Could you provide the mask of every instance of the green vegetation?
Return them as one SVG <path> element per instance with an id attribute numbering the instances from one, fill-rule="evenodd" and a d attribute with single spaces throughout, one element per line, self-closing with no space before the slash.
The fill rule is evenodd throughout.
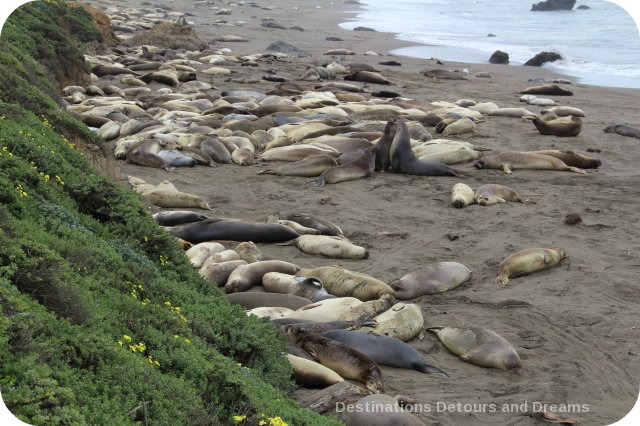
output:
<path id="1" fill-rule="evenodd" d="M 224 423 L 263 424 L 330 424 L 334 421 L 300 408 L 286 394 L 292 387 L 290 367 L 281 354 L 285 349 L 284 341 L 266 321 L 245 315 L 241 309 L 230 304 L 193 270 L 174 238 L 157 226 L 135 194 L 96 172 L 77 148 L 75 143 L 101 143 L 87 128 L 57 105 L 59 85 L 84 66 L 77 46 L 101 40 L 84 9 L 68 7 L 57 1 L 28 3 L 13 13 L 3 28 L 0 45 L 0 266 L 0 387 L 5 404 L 17 417 L 32 424 L 207 424 Z"/>

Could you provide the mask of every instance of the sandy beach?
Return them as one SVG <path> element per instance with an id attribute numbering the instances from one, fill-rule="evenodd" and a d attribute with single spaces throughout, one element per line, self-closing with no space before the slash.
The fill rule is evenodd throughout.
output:
<path id="1" fill-rule="evenodd" d="M 431 363 L 450 373 L 446 380 L 406 369 L 381 367 L 386 394 L 405 394 L 422 404 L 423 412 L 415 414 L 426 423 L 453 424 L 534 424 L 540 422 L 525 416 L 535 411 L 558 411 L 585 424 L 611 424 L 628 413 L 638 397 L 640 366 L 640 278 L 637 251 L 640 247 L 639 173 L 640 153 L 638 139 L 602 132 L 609 125 L 626 123 L 639 126 L 640 90 L 591 86 L 575 84 L 565 86 L 575 95 L 549 98 L 585 111 L 580 135 L 567 138 L 541 135 L 529 119 L 487 116 L 477 124 L 477 132 L 455 137 L 497 152 L 554 149 L 568 149 L 600 159 L 603 165 L 585 175 L 550 170 L 517 170 L 508 175 L 499 170 L 476 170 L 471 163 L 454 165 L 465 177 L 431 177 L 378 172 L 371 178 L 317 187 L 305 185 L 306 178 L 257 174 L 274 163 L 261 162 L 245 167 L 231 164 L 209 167 L 180 168 L 172 172 L 129 164 L 112 158 L 125 186 L 128 176 L 137 176 L 154 185 L 167 178 L 180 190 L 202 196 L 212 207 L 211 216 L 262 222 L 268 213 L 308 212 L 337 224 L 351 241 L 368 249 L 370 256 L 363 260 L 337 260 L 308 255 L 291 246 L 258 245 L 266 258 L 285 260 L 306 268 L 334 264 L 368 274 L 387 282 L 433 262 L 453 261 L 465 264 L 473 273 L 471 280 L 453 291 L 411 300 L 421 306 L 426 326 L 471 325 L 492 329 L 510 342 L 523 360 L 523 376 L 469 364 L 447 350 L 431 332 L 408 342 Z M 351 49 L 356 54 L 343 57 L 344 63 L 366 63 L 378 69 L 393 85 L 360 84 L 366 91 L 392 90 L 407 98 L 428 102 L 470 99 L 480 102 L 490 101 L 504 107 L 524 107 L 537 114 L 544 108 L 520 103 L 518 92 L 536 84 L 528 79 L 560 77 L 548 70 L 534 67 L 455 63 L 389 55 L 390 50 L 411 45 L 386 33 L 343 30 L 337 26 L 349 18 L 359 6 L 330 0 L 298 1 L 272 0 L 231 4 L 220 1 L 199 2 L 158 0 L 153 2 L 89 2 L 99 8 L 151 7 L 151 3 L 185 13 L 200 37 L 211 49 L 230 48 L 233 55 L 262 54 L 270 43 L 281 40 L 311 53 L 299 59 L 294 53 L 280 62 L 260 62 L 257 67 L 230 65 L 231 77 L 267 75 L 271 71 L 311 90 L 319 82 L 299 81 L 308 66 L 332 61 L 324 51 L 335 48 Z M 550 269 L 513 280 L 505 287 L 494 283 L 499 263 L 514 252 L 531 247 L 561 247 L 568 257 Z M 500 183 L 536 200 L 535 204 L 506 203 L 490 206 L 473 205 L 457 210 L 450 205 L 450 189 L 460 181 L 475 189 L 485 183 Z M 275 86 L 274 82 L 235 83 L 226 76 L 197 75 L 199 80 L 215 85 L 212 96 L 227 90 L 267 91 Z M 417 71 L 435 68 L 469 70 L 468 80 L 431 80 Z M 240 35 L 250 42 L 211 42 L 220 35 Z M 567 213 L 578 213 L 584 222 L 571 227 L 562 222 Z M 287 29 L 262 27 L 262 19 L 269 17 Z M 394 59 L 402 66 L 382 66 L 378 62 Z M 475 77 L 479 72 L 490 72 L 491 78 Z M 344 41 L 326 41 L 327 36 L 339 37 Z M 230 9 L 230 14 L 214 15 L 222 9 Z M 370 50 L 382 56 L 364 55 Z"/>

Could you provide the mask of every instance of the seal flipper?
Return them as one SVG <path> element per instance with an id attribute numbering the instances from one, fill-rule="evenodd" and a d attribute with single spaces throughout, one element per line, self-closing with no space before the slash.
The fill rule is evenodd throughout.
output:
<path id="1" fill-rule="evenodd" d="M 439 368 L 426 363 L 419 363 L 415 362 L 417 363 L 412 364 L 412 368 L 422 373 L 426 373 L 435 375 L 444 378 L 449 378 L 448 374 Z"/>

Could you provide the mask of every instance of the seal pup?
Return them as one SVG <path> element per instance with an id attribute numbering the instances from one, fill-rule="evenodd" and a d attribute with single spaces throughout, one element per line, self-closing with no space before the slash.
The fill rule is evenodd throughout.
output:
<path id="1" fill-rule="evenodd" d="M 497 368 L 507 371 L 522 374 L 523 370 L 521 361 L 518 354 L 509 342 L 491 330 L 479 327 L 467 327 L 463 328 L 459 327 L 447 326 L 449 327 L 431 327 L 426 329 L 435 334 L 448 350 L 457 355 L 463 360 L 479 366 Z"/>
<path id="2" fill-rule="evenodd" d="M 561 249 L 555 248 L 551 249 L 543 248 L 529 248 L 517 252 L 511 255 L 502 261 L 498 268 L 498 275 L 495 280 L 496 284 L 501 284 L 505 286 L 509 283 L 509 279 L 530 274 L 531 273 L 546 269 L 558 263 L 566 257 L 566 253 Z"/>
<path id="3" fill-rule="evenodd" d="M 248 264 L 245 260 L 235 260 L 219 263 L 210 263 L 205 267 L 199 268 L 199 275 L 208 281 L 215 284 L 219 287 L 224 286 L 232 272 L 240 266 Z"/>
<path id="4" fill-rule="evenodd" d="M 289 242 L 277 244 L 279 245 L 294 245 L 304 253 L 332 258 L 345 259 L 354 259 L 359 260 L 368 258 L 369 253 L 366 248 L 353 244 L 344 237 L 338 236 L 311 235 L 306 234 L 299 237 Z"/>
<path id="5" fill-rule="evenodd" d="M 391 281 L 389 285 L 394 291 L 396 298 L 403 300 L 415 298 L 424 295 L 431 295 L 451 290 L 470 280 L 472 273 L 465 265 L 455 262 L 438 262 L 412 272 L 399 279 Z"/>
<path id="6" fill-rule="evenodd" d="M 385 294 L 394 294 L 393 289 L 383 282 L 371 276 L 357 272 L 348 270 L 338 266 L 322 266 L 316 268 L 306 269 L 302 269 L 295 275 L 300 276 L 312 276 L 320 279 L 328 293 L 341 297 L 354 297 L 362 301 L 366 301 L 378 299 Z"/>
<path id="7" fill-rule="evenodd" d="M 340 182 L 355 180 L 362 178 L 367 178 L 373 176 L 377 148 L 373 146 L 364 150 L 359 158 L 351 162 L 332 167 L 326 170 L 316 179 L 305 182 L 315 186 L 323 186 L 326 184 L 332 184 Z"/>
<path id="8" fill-rule="evenodd" d="M 276 293 L 292 294 L 303 297 L 315 302 L 329 298 L 334 298 L 335 296 L 328 294 L 323 287 L 321 280 L 315 277 L 299 277 L 292 275 L 275 272 L 269 272 L 262 277 L 262 284 L 266 291 Z"/>
<path id="9" fill-rule="evenodd" d="M 386 335 L 398 338 L 403 341 L 408 341 L 414 337 L 422 334 L 424 324 L 424 320 L 421 309 L 417 304 L 408 304 L 400 302 L 395 304 L 393 307 L 373 318 L 377 325 L 372 326 L 362 327 L 361 331 L 369 331 L 381 335 Z"/>
<path id="10" fill-rule="evenodd" d="M 546 95 L 565 96 L 572 96 L 574 93 L 555 84 L 546 84 L 544 85 L 534 86 L 525 89 L 518 94 Z"/>
<path id="11" fill-rule="evenodd" d="M 617 125 L 612 125 L 607 127 L 602 131 L 609 133 L 616 133 L 625 136 L 640 138 L 640 128 L 636 127 L 626 124 L 619 124 Z"/>
<path id="12" fill-rule="evenodd" d="M 253 263 L 262 260 L 262 254 L 256 245 L 251 241 L 246 242 L 240 242 L 234 249 L 238 254 L 240 258 L 248 263 Z"/>
<path id="13" fill-rule="evenodd" d="M 582 127 L 582 120 L 578 117 L 569 116 L 571 120 L 567 120 L 560 118 L 546 121 L 538 117 L 533 118 L 532 122 L 541 135 L 551 135 L 561 137 L 571 137 L 579 135 Z"/>
<path id="14" fill-rule="evenodd" d="M 350 310 L 349 312 L 340 316 L 340 320 L 351 321 L 370 321 L 378 315 L 386 311 L 398 302 L 392 294 L 384 294 L 379 299 L 366 301 Z"/>
<path id="15" fill-rule="evenodd" d="M 463 183 L 458 183 L 453 186 L 451 193 L 451 205 L 456 208 L 462 208 L 474 203 L 475 202 L 473 189 L 467 185 Z"/>
<path id="16" fill-rule="evenodd" d="M 225 285 L 225 289 L 227 293 L 243 292 L 248 290 L 252 287 L 262 283 L 262 277 L 268 272 L 278 272 L 290 274 L 294 274 L 300 270 L 298 266 L 292 263 L 279 260 L 269 260 L 265 261 L 260 261 L 240 266 L 230 274 Z"/>
<path id="17" fill-rule="evenodd" d="M 468 80 L 460 74 L 454 71 L 445 70 L 441 69 L 433 69 L 429 70 L 426 70 L 419 72 L 423 75 L 430 78 L 437 79 L 462 80 Z"/>
<path id="18" fill-rule="evenodd" d="M 301 235 L 309 234 L 310 235 L 317 235 L 321 233 L 317 229 L 311 228 L 306 227 L 296 222 L 290 220 L 280 219 L 278 213 L 267 214 L 265 221 L 267 223 L 276 223 L 287 226 L 293 229 Z"/>
<path id="19" fill-rule="evenodd" d="M 376 363 L 395 367 L 413 369 L 422 373 L 428 373 L 436 375 L 440 377 L 448 377 L 448 375 L 441 369 L 426 363 L 422 355 L 409 345 L 394 337 L 356 330 L 331 330 L 319 334 L 345 344 L 355 349 L 372 358 Z"/>
<path id="20" fill-rule="evenodd" d="M 326 322 L 341 321 L 343 316 L 347 314 L 353 309 L 361 305 L 363 302 L 353 297 L 340 297 L 325 299 L 303 307 L 287 316 L 292 319 L 296 319 L 319 322 Z"/>
<path id="21" fill-rule="evenodd" d="M 458 176 L 459 172 L 444 164 L 438 162 L 426 160 L 418 160 L 415 156 L 411 147 L 409 133 L 408 129 L 403 119 L 399 118 L 396 121 L 396 130 L 389 150 L 390 164 L 390 168 L 393 172 L 413 175 L 432 176 L 439 176 L 443 175 L 450 176 Z"/>
<path id="22" fill-rule="evenodd" d="M 510 174 L 512 170 L 519 169 L 542 170 L 551 170 L 568 171 L 581 174 L 587 174 L 585 170 L 579 168 L 566 165 L 562 160 L 551 156 L 524 152 L 505 152 L 502 153 L 484 157 L 474 163 L 474 167 L 480 169 L 502 169 L 505 173 Z"/>
<path id="23" fill-rule="evenodd" d="M 374 393 L 380 393 L 385 391 L 381 380 L 382 376 L 380 369 L 375 362 L 371 358 L 352 348 L 344 344 L 319 335 L 296 329 L 294 325 L 286 327 L 288 337 L 319 362 L 337 373 L 344 378 L 357 381 L 364 384 L 367 389 Z"/>
<path id="24" fill-rule="evenodd" d="M 527 204 L 535 203 L 532 199 L 521 197 L 517 192 L 506 186 L 498 184 L 486 184 L 479 187 L 476 191 L 474 197 L 476 203 L 480 205 L 485 206 L 509 201 Z"/>
<path id="25" fill-rule="evenodd" d="M 326 219 L 316 217 L 308 213 L 290 213 L 283 215 L 279 215 L 280 219 L 293 221 L 299 224 L 309 228 L 317 229 L 321 235 L 340 236 L 344 236 L 342 231 L 338 226 Z"/>
<path id="26" fill-rule="evenodd" d="M 297 384 L 306 388 L 324 388 L 334 384 L 342 382 L 344 380 L 339 374 L 317 362 L 305 359 L 291 354 L 287 354 L 286 357 L 292 367 L 296 384 Z"/>
<path id="27" fill-rule="evenodd" d="M 158 207 L 173 208 L 196 208 L 206 210 L 211 210 L 211 208 L 206 201 L 196 195 L 179 191 L 157 189 L 156 189 L 143 193 L 141 197 L 146 201 Z M 193 243 L 201 242 L 207 240 L 195 241 L 190 241 L 186 238 L 178 237 Z M 198 223 L 203 221 L 191 223 L 194 224 Z"/>

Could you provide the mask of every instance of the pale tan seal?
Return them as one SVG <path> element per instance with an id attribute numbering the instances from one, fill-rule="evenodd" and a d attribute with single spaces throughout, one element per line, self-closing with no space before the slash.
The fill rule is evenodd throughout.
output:
<path id="1" fill-rule="evenodd" d="M 206 210 L 212 210 L 208 203 L 198 196 L 193 194 L 177 191 L 163 190 L 156 189 L 142 194 L 142 198 L 155 206 L 169 208 L 196 208 Z"/>
<path id="2" fill-rule="evenodd" d="M 339 342 L 311 333 L 297 329 L 293 326 L 286 326 L 287 334 L 292 341 L 297 344 L 319 362 L 337 373 L 344 378 L 357 381 L 364 384 L 367 389 L 374 393 L 380 393 L 385 391 L 381 380 L 382 376 L 379 368 L 375 362 L 367 356 Z"/>
<path id="3" fill-rule="evenodd" d="M 484 157 L 474 163 L 474 167 L 481 169 L 502 169 L 505 173 L 510 174 L 513 169 L 550 170 L 568 171 L 581 174 L 588 173 L 584 170 L 566 165 L 562 160 L 551 156 L 524 152 L 505 152 L 502 153 Z"/>
<path id="4" fill-rule="evenodd" d="M 509 279 L 525 275 L 545 269 L 557 264 L 566 257 L 566 253 L 562 250 L 557 248 L 552 249 L 542 248 L 532 248 L 519 251 L 511 255 L 501 262 L 498 269 L 498 275 L 495 281 L 497 284 L 508 285 Z"/>
<path id="5" fill-rule="evenodd" d="M 289 313 L 293 311 L 292 309 L 284 307 L 268 306 L 270 307 L 259 307 L 251 309 L 246 312 L 247 315 L 253 315 L 262 318 L 277 319 L 286 318 Z M 246 294 L 244 293 L 232 293 L 235 294 Z"/>
<path id="6" fill-rule="evenodd" d="M 444 137 L 450 137 L 448 136 L 458 135 L 466 133 L 475 133 L 477 129 L 474 121 L 470 119 L 465 117 L 454 121 L 446 126 L 442 132 Z"/>
<path id="7" fill-rule="evenodd" d="M 261 291 L 246 291 L 248 292 L 231 293 L 224 296 L 230 303 L 240 305 L 249 310 L 262 307 L 280 307 L 289 309 L 289 311 L 282 311 L 285 315 L 311 303 L 311 301 L 303 297 L 289 294 L 272 293 Z"/>
<path id="8" fill-rule="evenodd" d="M 334 156 L 323 154 L 310 156 L 304 159 L 264 170 L 258 174 L 270 174 L 288 176 L 292 176 L 313 177 L 318 176 L 328 169 L 339 165 Z"/>
<path id="9" fill-rule="evenodd" d="M 562 150 L 551 150 L 529 151 L 528 152 L 539 154 L 552 156 L 561 160 L 567 165 L 584 169 L 598 168 L 602 164 L 601 160 L 579 154 L 571 150 L 566 149 Z"/>
<path id="10" fill-rule="evenodd" d="M 324 388 L 336 383 L 342 382 L 344 380 L 339 374 L 317 362 L 308 360 L 288 353 L 286 356 L 293 370 L 296 383 L 297 384 L 306 388 Z"/>
<path id="11" fill-rule="evenodd" d="M 363 302 L 353 297 L 341 297 L 335 298 L 324 299 L 299 309 L 290 314 L 288 318 L 319 322 L 325 322 L 340 321 L 342 317 L 349 313 L 353 309 L 362 304 Z"/>
<path id="12" fill-rule="evenodd" d="M 458 183 L 453 186 L 451 193 L 451 205 L 456 208 L 462 208 L 472 204 L 475 202 L 473 189 L 467 185 L 463 183 Z"/>
<path id="13" fill-rule="evenodd" d="M 539 94 L 543 95 L 568 96 L 572 96 L 574 92 L 572 92 L 554 84 L 547 84 L 543 85 L 530 87 L 520 92 L 520 94 L 532 94 L 536 95 Z"/>
<path id="14" fill-rule="evenodd" d="M 439 162 L 443 164 L 450 165 L 465 163 L 482 158 L 485 154 L 481 151 L 473 150 L 466 147 L 453 148 L 455 149 L 446 150 L 418 156 L 418 160 L 433 161 Z"/>
<path id="15" fill-rule="evenodd" d="M 315 277 L 297 277 L 293 275 L 276 272 L 269 272 L 262 277 L 262 285 L 267 292 L 297 295 L 308 299 L 315 302 L 336 296 L 329 295 L 323 287 L 321 281 Z"/>
<path id="16" fill-rule="evenodd" d="M 417 304 L 396 303 L 393 307 L 372 319 L 378 324 L 372 327 L 362 327 L 361 331 L 369 331 L 377 334 L 395 337 L 403 341 L 409 340 L 416 336 L 421 335 L 424 324 L 424 320 L 421 309 Z"/>
<path id="17" fill-rule="evenodd" d="M 364 150 L 359 158 L 348 163 L 329 168 L 322 173 L 317 179 L 305 182 L 317 186 L 323 186 L 326 184 L 334 184 L 340 182 L 355 180 L 372 176 L 375 169 L 376 147 L 371 147 Z"/>
<path id="18" fill-rule="evenodd" d="M 236 260 L 214 264 L 208 264 L 207 267 L 199 269 L 199 274 L 208 281 L 213 283 L 220 287 L 224 286 L 232 272 L 240 266 L 248 264 L 245 260 Z"/>
<path id="19" fill-rule="evenodd" d="M 571 137 L 579 135 L 582 128 L 582 122 L 580 118 L 569 116 L 572 119 L 566 120 L 561 118 L 550 120 L 544 120 L 538 117 L 536 117 L 532 120 L 539 133 L 543 135 L 551 135 L 561 137 Z"/>
<path id="20" fill-rule="evenodd" d="M 273 213 L 267 215 L 265 222 L 268 223 L 275 223 L 283 225 L 291 228 L 297 232 L 301 235 L 316 235 L 320 234 L 320 231 L 314 228 L 310 228 L 302 225 L 297 222 L 289 220 L 279 218 L 279 213 Z"/>
<path id="21" fill-rule="evenodd" d="M 534 201 L 528 198 L 521 197 L 517 192 L 506 186 L 498 184 L 486 184 L 479 187 L 476 191 L 474 197 L 477 204 L 484 206 L 510 201 L 528 204 L 535 203 Z"/>
<path id="22" fill-rule="evenodd" d="M 294 264 L 279 260 L 268 260 L 266 261 L 260 261 L 241 266 L 234 270 L 229 277 L 225 285 L 225 289 L 227 293 L 231 293 L 245 291 L 256 285 L 261 284 L 263 275 L 269 272 L 280 272 L 290 274 L 294 274 L 301 269 Z"/>
<path id="23" fill-rule="evenodd" d="M 451 290 L 470 280 L 472 273 L 465 265 L 455 262 L 441 262 L 429 265 L 412 272 L 399 279 L 389 282 L 390 287 L 394 289 L 395 295 L 398 299 L 405 300 L 415 298 L 424 295 L 431 295 Z"/>
<path id="24" fill-rule="evenodd" d="M 302 235 L 287 243 L 280 243 L 277 245 L 294 245 L 304 253 L 332 258 L 343 259 L 354 259 L 358 260 L 368 258 L 369 254 L 366 248 L 353 244 L 344 237 L 338 236 L 312 235 Z"/>
<path id="25" fill-rule="evenodd" d="M 427 330 L 435 333 L 443 344 L 453 353 L 457 355 L 465 361 L 481 366 L 486 367 L 498 368 L 506 371 L 510 371 L 518 374 L 522 374 L 522 363 L 517 353 L 510 343 L 493 331 L 479 327 L 467 327 L 463 328 L 455 327 L 430 327 Z"/>
<path id="26" fill-rule="evenodd" d="M 340 320 L 345 321 L 359 321 L 357 322 L 369 321 L 378 315 L 386 311 L 393 306 L 397 302 L 394 296 L 390 294 L 385 294 L 380 297 L 380 299 L 367 301 L 355 307 L 345 314 L 341 315 Z"/>
<path id="27" fill-rule="evenodd" d="M 341 297 L 346 296 L 354 297 L 362 301 L 379 299 L 384 294 L 394 294 L 393 289 L 383 282 L 371 276 L 357 272 L 351 271 L 338 266 L 325 266 L 309 269 L 302 269 L 295 275 L 300 276 L 312 276 L 320 279 L 328 293 Z"/>
<path id="28" fill-rule="evenodd" d="M 214 254 L 224 251 L 225 247 L 221 244 L 216 242 L 205 242 L 193 245 L 185 254 L 195 269 L 200 269 L 207 259 Z"/>
<path id="29" fill-rule="evenodd" d="M 242 242 L 237 245 L 234 249 L 238 254 L 240 258 L 248 263 L 253 263 L 262 260 L 262 254 L 258 248 L 253 242 L 249 241 L 250 242 Z"/>

